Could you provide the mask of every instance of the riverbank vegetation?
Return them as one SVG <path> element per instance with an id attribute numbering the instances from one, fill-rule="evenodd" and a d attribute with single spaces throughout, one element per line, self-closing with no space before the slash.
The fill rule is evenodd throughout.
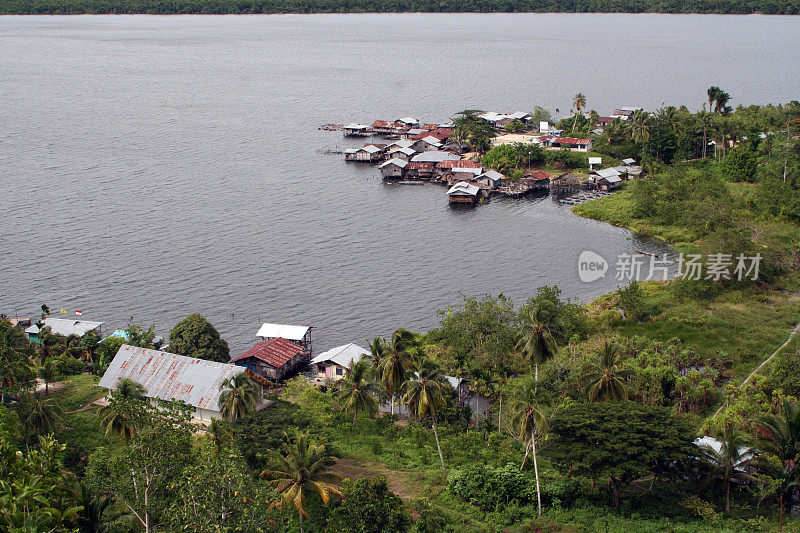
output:
<path id="1" fill-rule="evenodd" d="M 398 328 L 389 338 L 372 338 L 367 355 L 340 380 L 317 386 L 302 375 L 267 393 L 273 404 L 256 412 L 255 389 L 244 374 L 222 384 L 223 419 L 200 426 L 184 403 L 143 401 L 144 389 L 135 382 L 122 382 L 109 397 L 96 384 L 122 343 L 156 349 L 162 344 L 152 329 L 132 322 L 121 337 L 58 336 L 43 328 L 36 344 L 6 319 L 0 325 L 0 531 L 224 531 L 325 532 L 676 531 L 799 531 L 800 493 L 800 335 L 792 335 L 800 321 L 800 220 L 793 208 L 800 186 L 798 135 L 787 125 L 800 106 L 728 109 L 726 95 L 708 91 L 715 121 L 754 119 L 746 135 L 687 127 L 699 114 L 679 112 L 637 116 L 620 137 L 598 136 L 600 153 L 639 157 L 649 169 L 648 176 L 630 181 L 622 192 L 575 208 L 579 213 L 664 238 L 690 253 L 762 254 L 762 268 L 757 279 L 710 278 L 623 282 L 617 291 L 585 304 L 565 298 L 556 286 L 532 287 L 527 301 L 514 302 L 504 295 L 466 296 L 440 312 L 437 327 L 421 334 Z M 170 331 L 170 349 L 212 360 L 225 360 L 229 346 L 201 315 L 192 314 Z M 720 135 L 716 156 L 698 159 L 698 139 Z M 488 150 L 485 156 L 515 162 L 515 153 Z M 574 129 L 583 127 L 578 113 L 569 121 Z"/>
<path id="2" fill-rule="evenodd" d="M 497 0 L 453 0 L 446 2 L 431 0 L 397 0 L 389 2 L 378 2 L 371 0 L 197 0 L 7 0 L 0 4 L 0 14 L 189 14 L 325 13 L 406 12 L 474 12 L 478 13 L 501 12 L 565 12 L 588 13 L 592 12 L 611 13 L 686 13 L 745 14 L 754 13 L 794 15 L 800 13 L 800 3 L 796 0 L 779 1 L 773 0 L 759 0 L 747 2 L 740 0 L 694 0 L 687 2 L 668 2 L 652 0 L 594 0 L 578 4 L 564 0 L 548 0 L 543 2 L 528 0 L 512 2 Z"/>

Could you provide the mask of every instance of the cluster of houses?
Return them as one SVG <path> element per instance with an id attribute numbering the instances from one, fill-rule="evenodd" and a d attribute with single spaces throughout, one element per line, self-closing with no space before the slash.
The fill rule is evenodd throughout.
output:
<path id="1" fill-rule="evenodd" d="M 350 368 L 369 351 L 352 343 L 333 348 L 312 357 L 311 327 L 305 326 L 264 323 L 255 334 L 259 341 L 241 355 L 234 356 L 226 363 L 198 359 L 165 351 L 122 345 L 97 385 L 110 390 L 115 389 L 123 379 L 131 379 L 142 385 L 151 400 L 182 401 L 194 409 L 193 416 L 197 421 L 208 422 L 222 417 L 219 401 L 221 385 L 230 378 L 244 372 L 262 386 L 258 391 L 259 409 L 267 406 L 263 401 L 263 389 L 272 387 L 289 377 L 310 369 L 308 375 L 315 384 L 320 385 L 330 380 L 342 379 Z M 49 327 L 52 332 L 60 335 L 82 337 L 91 332 L 99 336 L 103 335 L 103 323 L 84 320 L 46 317 L 41 327 Z M 27 318 L 10 318 L 0 315 L 25 331 L 32 342 L 41 342 L 39 326 Z M 454 378 L 447 379 L 465 400 L 469 392 L 465 381 Z M 124 332 L 115 332 L 115 336 L 124 336 Z"/>

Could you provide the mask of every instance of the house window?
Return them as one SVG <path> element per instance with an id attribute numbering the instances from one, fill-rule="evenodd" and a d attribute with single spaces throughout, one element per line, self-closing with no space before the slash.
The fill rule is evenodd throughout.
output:
<path id="1" fill-rule="evenodd" d="M 343 369 L 341 367 L 337 367 L 336 370 L 336 375 L 338 376 L 342 376 L 343 374 Z"/>

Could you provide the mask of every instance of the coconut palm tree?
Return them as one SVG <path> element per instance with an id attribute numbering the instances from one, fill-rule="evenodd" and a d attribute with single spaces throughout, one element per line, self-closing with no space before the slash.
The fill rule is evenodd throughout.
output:
<path id="1" fill-rule="evenodd" d="M 717 100 L 718 95 L 723 91 L 717 86 L 712 86 L 707 90 L 708 106 L 709 112 L 715 109 L 714 105 Z"/>
<path id="2" fill-rule="evenodd" d="M 721 445 L 719 450 L 708 444 L 702 445 L 705 460 L 711 467 L 713 472 L 720 474 L 723 480 L 726 497 L 725 513 L 730 515 L 730 481 L 733 476 L 746 477 L 744 473 L 735 470 L 752 459 L 753 453 L 749 450 L 745 436 L 734 424 L 729 423 L 715 434 Z"/>
<path id="3" fill-rule="evenodd" d="M 512 405 L 512 426 L 517 435 L 525 444 L 525 454 L 520 469 L 524 469 L 525 464 L 528 454 L 532 451 L 533 457 L 537 496 L 538 516 L 542 515 L 540 488 L 536 442 L 537 436 L 541 437 L 546 429 L 547 419 L 544 408 L 548 405 L 547 399 L 535 384 L 528 383 L 521 390 L 517 398 Z"/>
<path id="4" fill-rule="evenodd" d="M 35 433 L 37 437 L 54 432 L 61 419 L 62 409 L 50 399 L 44 399 L 37 395 L 28 393 L 23 400 L 23 421 L 27 428 Z"/>
<path id="5" fill-rule="evenodd" d="M 577 119 L 582 110 L 586 107 L 587 103 L 586 96 L 582 93 L 579 92 L 574 96 L 573 101 L 573 105 L 576 111 L 575 120 L 573 127 L 573 131 L 575 128 L 577 123 Z"/>
<path id="6" fill-rule="evenodd" d="M 124 378 L 118 384 L 116 388 L 111 391 L 108 404 L 102 407 L 98 413 L 101 418 L 101 424 L 105 429 L 105 434 L 117 433 L 126 442 L 137 434 L 137 420 L 131 408 L 131 402 L 138 401 L 145 397 L 146 391 L 142 385 L 129 378 Z"/>
<path id="7" fill-rule="evenodd" d="M 55 365 L 53 360 L 48 360 L 42 365 L 38 367 L 37 372 L 38 377 L 44 381 L 45 387 L 45 395 L 49 395 L 49 384 L 57 380 L 58 378 L 58 373 Z"/>
<path id="8" fill-rule="evenodd" d="M 317 492 L 325 504 L 329 502 L 331 495 L 342 495 L 335 485 L 340 479 L 334 474 L 326 472 L 327 468 L 334 462 L 325 443 L 326 439 L 322 439 L 316 444 L 310 441 L 308 434 L 298 434 L 292 443 L 286 434 L 287 442 L 284 446 L 283 455 L 270 450 L 277 465 L 274 469 L 268 469 L 261 472 L 261 477 L 270 481 L 276 491 L 282 495 L 286 501 L 291 503 L 298 511 L 301 532 L 304 532 L 303 519 L 310 518 L 304 507 L 306 497 L 309 492 Z"/>
<path id="9" fill-rule="evenodd" d="M 365 361 L 371 372 L 374 376 L 379 377 L 379 370 L 381 363 L 387 355 L 388 350 L 386 340 L 382 337 L 375 337 L 372 342 L 368 342 L 370 353 L 363 356 L 361 361 Z"/>
<path id="10" fill-rule="evenodd" d="M 445 393 L 447 385 L 442 382 L 443 377 L 439 372 L 438 368 L 432 360 L 423 357 L 418 362 L 417 371 L 403 386 L 405 393 L 402 400 L 408 406 L 410 411 L 419 419 L 430 417 L 443 473 L 446 472 L 437 429 L 437 415 L 445 404 Z"/>
<path id="11" fill-rule="evenodd" d="M 538 383 L 539 365 L 545 363 L 555 355 L 558 343 L 563 335 L 564 326 L 558 314 L 558 310 L 554 303 L 548 300 L 543 300 L 538 302 L 531 308 L 522 313 L 522 327 L 518 343 L 518 347 L 534 368 L 535 379 Z"/>
<path id="12" fill-rule="evenodd" d="M 589 364 L 584 370 L 587 382 L 590 402 L 626 400 L 628 398 L 626 380 L 631 374 L 620 367 L 621 359 L 618 346 L 606 340 L 600 351 L 595 354 L 595 361 Z"/>
<path id="13" fill-rule="evenodd" d="M 335 396 L 340 403 L 342 411 L 353 414 L 353 426 L 359 413 L 364 413 L 371 417 L 378 412 L 378 403 L 374 393 L 374 384 L 370 377 L 370 368 L 367 362 L 362 360 L 352 365 L 347 374 L 337 385 Z"/>
<path id="14" fill-rule="evenodd" d="M 792 489 L 800 484 L 800 409 L 788 399 L 783 398 L 781 413 L 767 415 L 760 418 L 754 423 L 755 447 L 780 462 L 782 469 L 774 474 L 782 480 L 779 492 L 779 498 L 781 522 L 781 530 L 782 525 L 784 502 L 784 497 Z"/>
<path id="15" fill-rule="evenodd" d="M 231 425 L 227 420 L 221 419 L 213 419 L 206 430 L 210 441 L 213 445 L 218 455 L 220 455 L 223 449 L 231 442 L 233 434 Z"/>
<path id="16" fill-rule="evenodd" d="M 400 328 L 394 332 L 391 340 L 386 347 L 386 355 L 380 364 L 379 369 L 380 380 L 391 397 L 391 413 L 394 414 L 395 395 L 402 387 L 408 375 L 414 368 L 414 361 L 410 351 L 415 348 L 416 338 L 413 333 L 406 329 Z"/>
<path id="17" fill-rule="evenodd" d="M 219 387 L 220 392 L 219 401 L 219 406 L 222 414 L 228 421 L 232 421 L 237 418 L 244 416 L 255 411 L 258 405 L 258 386 L 252 378 L 244 372 L 242 372 L 222 382 Z"/>
<path id="18" fill-rule="evenodd" d="M 646 142 L 650 137 L 650 118 L 649 114 L 641 110 L 636 110 L 627 122 L 632 140 L 635 142 L 640 144 Z"/>

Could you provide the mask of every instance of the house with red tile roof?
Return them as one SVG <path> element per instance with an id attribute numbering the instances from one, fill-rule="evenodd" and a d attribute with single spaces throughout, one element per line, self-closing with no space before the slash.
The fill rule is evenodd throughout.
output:
<path id="1" fill-rule="evenodd" d="M 281 337 L 277 337 L 258 343 L 243 354 L 231 360 L 233 364 L 247 368 L 258 375 L 271 380 L 276 381 L 281 379 L 290 372 L 308 361 L 310 355 L 308 351 L 301 346 Z"/>

